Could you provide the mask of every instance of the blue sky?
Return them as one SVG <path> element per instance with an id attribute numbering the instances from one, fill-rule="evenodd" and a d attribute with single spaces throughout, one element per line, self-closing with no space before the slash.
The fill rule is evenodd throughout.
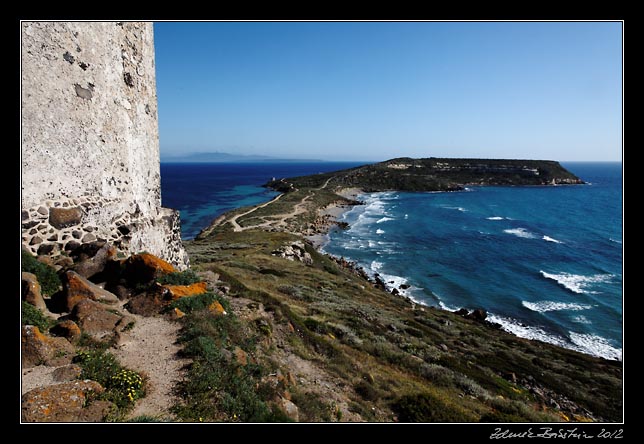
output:
<path id="1" fill-rule="evenodd" d="M 377 161 L 401 156 L 436 157 L 536 158 L 568 161 L 622 160 L 622 22 L 161 22 L 155 23 L 156 69 L 161 157 L 179 153 L 217 151 L 248 155 L 257 154 L 278 157 Z"/>

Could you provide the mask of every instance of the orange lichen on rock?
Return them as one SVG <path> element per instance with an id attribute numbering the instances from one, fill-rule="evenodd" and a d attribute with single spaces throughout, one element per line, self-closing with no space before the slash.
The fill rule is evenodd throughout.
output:
<path id="1" fill-rule="evenodd" d="M 148 253 L 134 254 L 124 261 L 125 271 L 126 278 L 131 282 L 148 282 L 162 275 L 172 273 L 177 271 L 174 266 L 162 259 Z"/>
<path id="2" fill-rule="evenodd" d="M 86 402 L 90 393 L 100 394 L 105 390 L 98 382 L 87 380 L 82 381 L 78 380 L 34 389 L 22 395 L 22 421 L 27 422 L 63 422 L 96 421 L 102 420 L 109 410 L 104 407 L 88 416 L 90 409 L 86 409 Z"/>
<path id="3" fill-rule="evenodd" d="M 194 284 L 186 285 L 166 285 L 162 286 L 169 292 L 167 293 L 173 301 L 182 297 L 191 296 L 202 294 L 207 292 L 207 286 L 206 282 L 199 282 Z"/>
<path id="4" fill-rule="evenodd" d="M 226 315 L 227 313 L 221 303 L 217 301 L 214 301 L 209 305 L 208 310 L 213 313 L 217 315 Z"/>

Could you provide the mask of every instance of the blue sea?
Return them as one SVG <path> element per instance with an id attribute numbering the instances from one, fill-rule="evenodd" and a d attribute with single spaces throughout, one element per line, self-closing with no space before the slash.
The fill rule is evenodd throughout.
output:
<path id="1" fill-rule="evenodd" d="M 351 228 L 344 231 L 336 230 L 331 233 L 323 251 L 357 261 L 370 274 L 378 273 L 392 288 L 405 284 L 411 286 L 402 292 L 417 302 L 451 310 L 483 308 L 488 312 L 488 320 L 501 324 L 502 328 L 522 337 L 537 339 L 605 358 L 622 360 L 623 257 L 622 234 L 622 163 L 566 163 L 565 167 L 590 184 L 571 186 L 541 187 L 471 187 L 462 192 L 438 193 L 411 193 L 393 192 L 365 194 L 359 197 L 366 204 L 355 207 L 342 216 Z"/>
<path id="2" fill-rule="evenodd" d="M 622 359 L 623 257 L 622 233 L 623 213 L 621 163 L 563 163 L 565 167 L 586 181 L 587 185 L 544 187 L 470 187 L 461 192 L 437 193 L 414 193 L 392 192 L 363 194 L 357 198 L 365 203 L 344 213 L 341 219 L 349 223 L 349 230 L 331 230 L 323 248 L 325 252 L 358 262 L 371 275 L 378 273 L 391 288 L 410 287 L 400 291 L 417 302 L 451 310 L 483 308 L 488 312 L 488 320 L 498 323 L 506 330 L 522 337 L 537 339 L 609 359 Z M 290 177 L 353 167 L 362 163 L 318 163 L 198 164 L 161 164 L 163 206 L 180 209 L 183 239 L 190 239 L 223 212 L 242 206 L 254 205 L 271 199 L 277 194 L 260 186 L 273 177 Z"/>
<path id="3" fill-rule="evenodd" d="M 346 169 L 365 164 L 353 162 L 307 162 L 215 163 L 162 163 L 160 167 L 161 172 L 162 206 L 179 210 L 181 219 L 182 236 L 184 240 L 192 239 L 218 216 L 226 212 L 240 207 L 257 205 L 275 197 L 278 193 L 261 186 L 273 178 L 292 177 Z"/>

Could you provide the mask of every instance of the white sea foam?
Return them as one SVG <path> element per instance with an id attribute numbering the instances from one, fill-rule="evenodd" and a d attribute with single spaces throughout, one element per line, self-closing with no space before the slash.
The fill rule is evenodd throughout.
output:
<path id="1" fill-rule="evenodd" d="M 578 351 L 589 354 L 602 357 L 606 359 L 615 359 L 621 361 L 622 359 L 622 349 L 614 346 L 606 339 L 597 335 L 576 333 L 574 332 L 570 332 L 570 338 Z"/>
<path id="2" fill-rule="evenodd" d="M 442 301 L 439 300 L 439 304 L 440 308 L 445 310 L 452 311 L 456 311 L 460 309 L 460 307 L 458 308 L 449 306 Z"/>
<path id="3" fill-rule="evenodd" d="M 550 242 L 551 242 L 559 244 L 564 243 L 558 240 L 553 238 L 546 235 L 544 235 L 543 238 L 543 240 Z"/>
<path id="4" fill-rule="evenodd" d="M 502 230 L 506 233 L 514 235 L 521 238 L 532 239 L 536 238 L 536 235 L 524 228 L 515 228 L 511 229 L 508 229 Z"/>
<path id="5" fill-rule="evenodd" d="M 488 313 L 487 319 L 491 322 L 500 324 L 502 329 L 523 338 L 543 341 L 564 347 L 570 348 L 570 344 L 563 338 L 548 333 L 539 327 L 527 325 L 513 318 L 496 315 L 492 313 Z"/>
<path id="6" fill-rule="evenodd" d="M 622 241 L 621 240 L 617 240 L 615 239 L 609 238 L 609 241 L 616 243 L 621 245 L 622 243 Z"/>
<path id="7" fill-rule="evenodd" d="M 597 292 L 588 289 L 592 284 L 609 282 L 613 275 L 609 274 L 599 274 L 590 276 L 578 275 L 563 272 L 558 274 L 550 273 L 541 270 L 541 275 L 548 279 L 552 279 L 565 288 L 574 293 L 581 294 L 585 293 L 588 294 L 596 294 Z"/>
<path id="8" fill-rule="evenodd" d="M 396 219 L 389 217 L 384 217 L 376 221 L 377 224 L 379 224 L 390 221 L 395 220 Z"/>
<path id="9" fill-rule="evenodd" d="M 373 260 L 375 261 L 372 261 L 370 267 L 372 271 L 377 272 L 382 268 L 383 264 L 382 262 L 377 261 Z"/>
<path id="10" fill-rule="evenodd" d="M 499 324 L 503 330 L 507 331 L 517 336 L 533 340 L 538 340 L 584 353 L 608 359 L 622 359 L 622 349 L 614 347 L 608 340 L 597 335 L 581 334 L 569 331 L 570 339 L 549 333 L 539 327 L 527 325 L 513 318 L 496 315 L 492 313 L 488 313 L 487 320 L 491 322 Z M 441 303 L 441 307 L 445 304 Z"/>
<path id="11" fill-rule="evenodd" d="M 377 229 L 376 232 L 376 234 L 384 234 L 385 232 L 385 231 L 381 229 Z"/>
<path id="12" fill-rule="evenodd" d="M 442 208 L 457 210 L 461 212 L 465 212 L 468 210 L 462 207 L 445 206 Z"/>
<path id="13" fill-rule="evenodd" d="M 522 301 L 522 305 L 529 309 L 533 311 L 542 313 L 546 312 L 563 310 L 578 311 L 583 310 L 590 309 L 593 307 L 590 305 L 579 304 L 573 303 L 569 303 L 550 301 L 546 301 L 532 302 Z"/>
<path id="14" fill-rule="evenodd" d="M 577 315 L 572 318 L 572 321 L 581 324 L 592 324 L 592 322 L 582 315 Z"/>
<path id="15" fill-rule="evenodd" d="M 499 216 L 491 216 L 493 217 L 488 217 L 485 219 L 490 220 L 496 221 L 500 220 L 504 220 L 506 218 Z"/>

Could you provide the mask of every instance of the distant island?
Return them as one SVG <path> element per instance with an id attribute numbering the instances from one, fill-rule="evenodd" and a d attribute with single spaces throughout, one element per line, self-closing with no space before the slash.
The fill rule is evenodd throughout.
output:
<path id="1" fill-rule="evenodd" d="M 174 155 L 165 155 L 161 156 L 161 162 L 166 163 L 241 163 L 264 162 L 323 162 L 322 160 L 316 159 L 294 159 L 282 158 L 260 155 L 244 155 L 232 154 L 224 152 L 193 152 L 193 153 Z"/>

